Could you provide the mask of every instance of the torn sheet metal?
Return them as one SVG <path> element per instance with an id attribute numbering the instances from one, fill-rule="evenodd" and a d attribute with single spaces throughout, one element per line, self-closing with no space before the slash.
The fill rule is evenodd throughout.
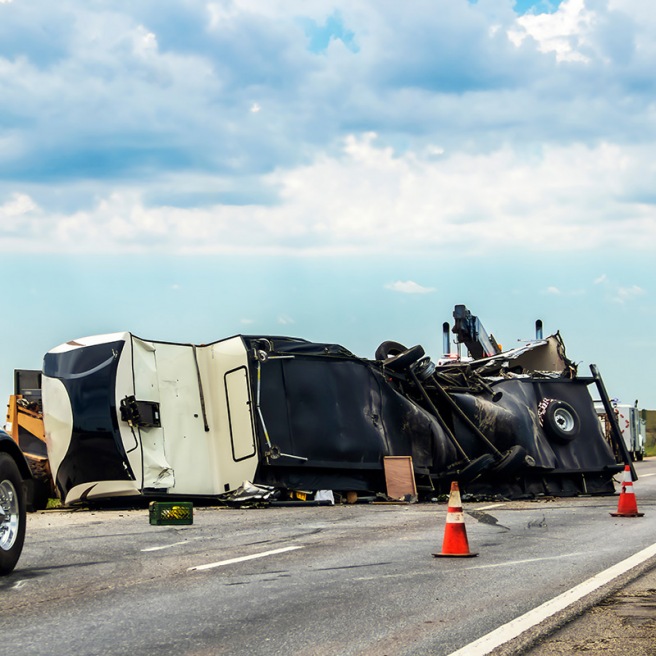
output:
<path id="1" fill-rule="evenodd" d="M 420 347 L 388 346 L 373 360 L 358 357 L 340 345 L 317 343 L 290 337 L 239 335 L 204 346 L 142 340 L 128 332 L 80 339 L 55 348 L 44 357 L 43 378 L 44 421 L 53 473 L 61 497 L 68 504 L 120 494 L 159 497 L 174 495 L 240 499 L 281 489 L 385 494 L 384 457 L 411 456 L 420 499 L 448 491 L 451 481 L 457 479 L 465 492 L 513 497 L 614 492 L 612 477 L 621 468 L 603 436 L 588 389 L 593 379 L 579 377 L 558 333 L 515 349 L 467 362 L 449 360 L 437 367 Z M 140 421 L 120 411 L 127 398 L 157 411 L 157 420 Z"/>

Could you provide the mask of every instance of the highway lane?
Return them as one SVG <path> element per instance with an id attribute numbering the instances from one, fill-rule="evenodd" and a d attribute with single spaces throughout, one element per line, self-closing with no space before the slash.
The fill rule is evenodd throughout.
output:
<path id="1" fill-rule="evenodd" d="M 470 559 L 435 559 L 430 555 L 442 545 L 446 504 L 376 505 L 248 510 L 196 508 L 192 527 L 155 527 L 148 524 L 147 511 L 51 511 L 30 516 L 25 550 L 16 572 L 0 581 L 1 654 L 170 654 L 431 654 L 449 654 L 653 543 L 656 535 L 656 460 L 636 464 L 640 480 L 635 484 L 639 506 L 645 518 L 612 518 L 618 497 L 585 497 L 570 499 L 465 504 L 469 543 L 480 555 Z M 214 563 L 210 569 L 192 569 Z"/>

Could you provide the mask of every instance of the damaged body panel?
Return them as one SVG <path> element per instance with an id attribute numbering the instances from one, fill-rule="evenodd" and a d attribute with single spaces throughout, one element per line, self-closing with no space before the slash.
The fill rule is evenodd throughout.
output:
<path id="1" fill-rule="evenodd" d="M 246 353 L 243 342 L 237 338 L 202 347 L 141 340 L 127 332 L 70 342 L 49 352 L 44 359 L 42 386 L 45 431 L 50 461 L 56 486 L 63 501 L 73 503 L 89 499 L 142 494 L 167 494 L 215 496 L 235 488 L 254 475 L 257 461 Z"/>
<path id="2" fill-rule="evenodd" d="M 42 382 L 45 432 L 52 471 L 60 497 L 69 504 L 124 495 L 221 497 L 239 489 L 244 482 L 293 490 L 328 490 L 385 493 L 384 458 L 410 455 L 419 492 L 430 496 L 447 491 L 451 481 L 457 478 L 468 492 L 514 497 L 543 494 L 614 493 L 612 476 L 620 468 L 602 435 L 588 389 L 593 379 L 578 378 L 557 334 L 512 351 L 495 353 L 478 360 L 435 366 L 419 346 L 408 349 L 398 345 L 372 360 L 357 357 L 339 345 L 314 343 L 290 337 L 237 336 L 200 346 L 143 340 L 127 332 L 81 339 L 56 347 L 45 356 Z"/>

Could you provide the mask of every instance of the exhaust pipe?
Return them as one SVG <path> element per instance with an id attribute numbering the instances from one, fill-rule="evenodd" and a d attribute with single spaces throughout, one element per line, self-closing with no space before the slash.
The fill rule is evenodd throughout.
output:
<path id="1" fill-rule="evenodd" d="M 543 324 L 542 320 L 538 319 L 535 323 L 535 329 L 536 339 L 542 339 L 543 337 Z"/>

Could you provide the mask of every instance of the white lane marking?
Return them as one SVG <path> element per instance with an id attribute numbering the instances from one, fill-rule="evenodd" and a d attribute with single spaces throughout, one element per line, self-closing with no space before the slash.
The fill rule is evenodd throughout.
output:
<path id="1" fill-rule="evenodd" d="M 507 561 L 502 563 L 482 565 L 467 567 L 462 569 L 481 569 L 502 567 L 518 565 L 528 563 L 550 560 L 554 560 L 590 554 L 588 552 L 573 552 L 575 553 L 564 554 L 553 556 L 520 560 L 512 561 Z"/>
<path id="2" fill-rule="evenodd" d="M 303 548 L 303 546 L 291 546 L 282 548 L 245 556 L 230 559 L 213 563 L 191 567 L 188 568 L 188 571 L 197 571 L 204 570 L 227 565 L 246 561 L 295 550 Z"/>
<path id="3" fill-rule="evenodd" d="M 499 507 L 506 505 L 505 501 L 504 503 L 499 503 L 493 504 L 479 508 L 477 508 L 474 510 L 483 511 Z"/>
<path id="4" fill-rule="evenodd" d="M 403 573 L 397 574 L 392 574 L 376 576 L 356 577 L 351 580 L 355 581 L 364 581 L 385 579 L 392 578 L 407 578 L 407 574 Z"/>
<path id="5" fill-rule="evenodd" d="M 25 586 L 25 585 L 27 582 L 27 580 L 18 580 L 12 587 L 12 589 L 20 589 Z"/>
<path id="6" fill-rule="evenodd" d="M 508 642 L 549 617 L 560 611 L 650 558 L 656 555 L 656 543 L 646 548 L 604 571 L 597 574 L 589 579 L 502 626 L 464 647 L 450 654 L 449 656 L 484 656 L 497 647 Z"/>
<path id="7" fill-rule="evenodd" d="M 656 475 L 655 473 L 647 473 L 645 474 L 640 474 L 639 478 L 643 478 L 652 476 Z"/>
<path id="8" fill-rule="evenodd" d="M 178 542 L 167 545 L 153 547 L 141 549 L 141 552 L 149 552 L 167 549 L 172 547 L 181 545 L 188 544 L 188 541 L 180 541 L 182 542 Z"/>

